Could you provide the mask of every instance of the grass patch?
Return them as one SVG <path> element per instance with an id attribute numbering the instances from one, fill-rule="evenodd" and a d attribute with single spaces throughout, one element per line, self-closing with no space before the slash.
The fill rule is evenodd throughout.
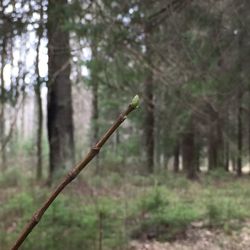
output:
<path id="1" fill-rule="evenodd" d="M 235 221 L 239 222 L 249 217 L 250 202 L 249 198 L 250 183 L 247 178 L 238 179 L 202 177 L 200 182 L 190 182 L 181 175 L 167 175 L 159 174 L 149 177 L 138 175 L 121 175 L 113 173 L 106 177 L 92 177 L 89 172 L 87 178 L 82 178 L 70 185 L 48 210 L 41 221 L 28 238 L 22 249 L 42 250 L 73 249 L 82 249 L 97 250 L 101 244 L 103 249 L 123 249 L 132 238 L 143 239 L 173 240 L 185 236 L 186 228 L 194 221 L 206 221 L 205 225 L 209 227 L 219 227 L 228 232 L 235 229 Z M 42 187 L 35 185 L 30 186 L 29 182 L 23 183 L 22 176 L 6 174 L 0 176 L 0 244 L 3 249 L 9 249 L 12 242 L 16 239 L 17 235 L 36 209 L 42 204 L 50 191 L 47 187 Z"/>
<path id="2" fill-rule="evenodd" d="M 144 199 L 143 197 L 139 204 L 139 208 L 138 210 L 142 216 L 137 215 L 140 220 L 132 231 L 132 238 L 149 239 L 156 239 L 162 241 L 169 240 L 173 240 L 180 236 L 184 234 L 187 226 L 193 221 L 199 219 L 201 215 L 198 209 L 187 203 L 183 200 L 178 199 L 174 193 L 169 192 L 166 188 L 161 186 L 162 187 L 155 187 Z"/>

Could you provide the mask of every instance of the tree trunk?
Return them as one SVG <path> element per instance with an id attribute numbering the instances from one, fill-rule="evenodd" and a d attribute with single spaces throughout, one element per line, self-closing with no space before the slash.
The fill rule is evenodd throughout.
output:
<path id="1" fill-rule="evenodd" d="M 196 148 L 195 153 L 195 165 L 197 172 L 201 172 L 200 166 L 201 156 L 201 149 L 199 145 L 196 145 L 195 148 Z"/>
<path id="2" fill-rule="evenodd" d="M 99 136 L 99 126 L 98 122 L 99 116 L 99 105 L 98 90 L 99 86 L 97 76 L 98 72 L 97 47 L 95 43 L 95 41 L 94 40 L 91 47 L 92 51 L 92 59 L 94 62 L 94 63 L 91 74 L 92 86 L 92 91 L 93 97 L 92 102 L 93 114 L 92 112 L 93 131 L 93 141 L 95 142 L 98 140 Z M 96 167 L 96 173 L 99 173 L 99 158 L 97 154 L 95 161 Z"/>
<path id="3" fill-rule="evenodd" d="M 215 127 L 210 124 L 209 129 L 208 146 L 208 170 L 212 170 L 216 168 L 217 166 L 217 149 L 218 147 L 215 133 L 214 128 Z"/>
<path id="4" fill-rule="evenodd" d="M 248 113 L 248 163 L 250 167 L 250 113 Z M 249 106 L 249 111 L 250 109 L 250 104 Z M 250 175 L 250 171 L 249 169 L 249 173 Z M 249 94 L 250 96 L 250 91 Z M 250 97 L 249 98 L 250 100 Z"/>
<path id="5" fill-rule="evenodd" d="M 224 144 L 224 168 L 226 172 L 229 172 L 230 170 L 230 139 L 228 137 L 230 136 L 226 135 L 223 142 Z M 231 129 L 232 130 L 229 124 L 230 124 L 229 115 L 229 109 L 227 109 L 225 115 L 225 121 L 224 130 L 228 132 L 226 133 L 230 133 Z"/>
<path id="6" fill-rule="evenodd" d="M 0 132 L 1 150 L 1 161 L 2 169 L 5 170 L 6 168 L 6 154 L 5 135 L 5 100 L 6 96 L 5 95 L 5 88 L 4 75 L 4 70 L 6 54 L 6 48 L 7 40 L 5 36 L 3 39 L 2 47 L 1 60 L 1 101 L 0 120 Z"/>
<path id="7" fill-rule="evenodd" d="M 183 168 L 186 172 L 187 176 L 187 178 L 192 180 L 197 178 L 196 167 L 195 160 L 196 162 L 195 151 L 195 131 L 193 118 L 191 117 L 189 122 L 188 123 L 185 131 L 183 135 L 182 144 L 182 152 L 183 164 Z"/>
<path id="8" fill-rule="evenodd" d="M 225 146 L 225 167 L 224 165 L 225 171 L 229 172 L 229 167 L 230 159 L 229 155 L 230 157 L 229 152 L 230 148 L 229 147 L 229 143 L 230 142 L 226 141 Z"/>
<path id="9" fill-rule="evenodd" d="M 210 115 L 210 120 L 208 138 L 208 169 L 211 170 L 219 167 L 223 167 L 224 165 L 224 152 L 223 137 L 221 127 L 221 122 L 219 118 L 218 114 L 213 111 Z"/>
<path id="10" fill-rule="evenodd" d="M 42 177 L 42 164 L 43 166 L 42 159 L 43 161 L 42 154 L 42 145 L 43 125 L 43 115 L 42 104 L 41 91 L 40 86 L 38 87 L 37 85 L 36 95 L 37 113 L 37 136 L 36 140 L 37 148 L 37 171 L 36 176 L 39 181 Z"/>
<path id="11" fill-rule="evenodd" d="M 43 127 L 42 129 L 43 121 L 42 98 L 41 97 L 41 82 L 39 68 L 39 50 L 42 36 L 43 32 L 43 28 L 41 24 L 38 30 L 38 39 L 36 51 L 36 61 L 35 68 L 37 79 L 36 85 L 34 86 L 35 88 L 35 92 L 37 111 L 37 124 L 36 147 L 37 153 L 36 151 L 37 157 L 37 168 L 36 175 L 38 181 L 42 178 L 42 141 Z M 40 16 L 40 21 L 42 21 L 42 4 L 40 4 L 41 11 Z"/>
<path id="12" fill-rule="evenodd" d="M 233 155 L 231 158 L 232 164 L 232 170 L 233 172 L 237 172 L 237 157 Z"/>
<path id="13" fill-rule="evenodd" d="M 145 38 L 146 52 L 145 56 L 146 62 L 146 75 L 144 87 L 144 92 L 145 114 L 144 127 L 145 143 L 146 161 L 146 165 L 148 173 L 153 173 L 154 169 L 154 127 L 155 123 L 154 110 L 154 105 L 153 82 L 153 72 L 151 68 L 152 52 L 151 44 L 150 41 L 150 37 L 152 30 L 150 24 L 146 24 L 145 31 Z"/>
<path id="14" fill-rule="evenodd" d="M 242 175 L 242 110 L 241 103 L 242 95 L 241 90 L 239 90 L 238 97 L 238 108 L 237 121 L 238 125 L 237 132 L 237 175 L 240 176 Z"/>
<path id="15" fill-rule="evenodd" d="M 48 9 L 48 21 L 47 25 L 48 29 L 48 42 L 49 70 L 48 93 L 48 104 L 47 108 L 48 112 L 48 135 L 50 151 L 50 180 L 52 180 L 55 175 L 61 174 L 59 170 L 63 170 L 71 167 L 74 162 L 74 150 L 73 127 L 73 121 L 72 100 L 70 76 L 70 55 L 69 36 L 69 32 L 63 29 L 64 24 L 66 20 L 64 9 L 67 7 L 67 0 L 49 0 Z"/>
<path id="16" fill-rule="evenodd" d="M 175 173 L 179 172 L 179 162 L 180 150 L 179 143 L 177 143 L 174 149 L 174 171 Z"/>

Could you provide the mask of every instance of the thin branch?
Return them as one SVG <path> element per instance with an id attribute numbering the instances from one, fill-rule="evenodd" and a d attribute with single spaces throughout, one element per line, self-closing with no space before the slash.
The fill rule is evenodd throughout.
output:
<path id="1" fill-rule="evenodd" d="M 173 0 L 170 2 L 164 7 L 158 11 L 152 14 L 148 17 L 148 21 L 153 22 L 154 27 L 155 26 L 159 25 L 162 21 L 169 18 L 172 14 L 173 13 L 177 13 L 182 11 L 188 4 L 192 2 L 192 0 Z M 158 21 L 157 19 L 158 17 Z"/>
<path id="2" fill-rule="evenodd" d="M 11 123 L 10 122 L 10 126 L 8 134 L 4 137 L 4 141 L 2 143 L 0 150 L 0 152 L 3 151 L 9 142 L 12 136 L 13 131 L 16 125 L 16 123 L 18 116 L 19 112 L 21 108 L 24 103 L 24 97 L 23 97 L 20 103 L 16 109 L 15 110 L 14 117 Z"/>
<path id="3" fill-rule="evenodd" d="M 84 159 L 77 165 L 68 173 L 43 205 L 35 212 L 30 221 L 23 230 L 11 250 L 17 250 L 22 244 L 33 229 L 39 222 L 46 211 L 56 198 L 68 184 L 74 180 L 82 170 L 99 152 L 101 148 L 106 142 L 109 138 L 123 122 L 127 117 L 127 115 L 138 107 L 139 103 L 139 97 L 135 96 L 132 101 L 124 112 L 120 114 L 120 115 L 110 128 L 96 144 L 96 145 L 92 147 Z"/>

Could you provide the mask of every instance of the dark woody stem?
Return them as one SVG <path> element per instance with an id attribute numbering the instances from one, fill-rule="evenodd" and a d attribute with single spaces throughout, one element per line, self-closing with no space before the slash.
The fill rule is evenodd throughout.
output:
<path id="1" fill-rule="evenodd" d="M 39 222 L 46 211 L 56 198 L 67 185 L 74 180 L 81 171 L 99 152 L 101 148 L 126 118 L 129 113 L 136 109 L 139 103 L 139 97 L 135 96 L 130 104 L 124 112 L 120 114 L 118 118 L 102 137 L 90 150 L 84 159 L 73 168 L 69 172 L 64 178 L 61 182 L 56 188 L 46 201 L 34 214 L 29 222 L 20 234 L 17 240 L 11 249 L 14 250 L 19 249 L 19 248 L 33 229 Z"/>

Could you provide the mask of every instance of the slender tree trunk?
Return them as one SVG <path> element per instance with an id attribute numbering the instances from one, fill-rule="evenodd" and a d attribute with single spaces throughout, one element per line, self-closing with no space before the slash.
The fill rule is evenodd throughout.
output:
<path id="1" fill-rule="evenodd" d="M 42 170 L 43 160 L 42 153 L 43 155 L 42 148 L 42 144 L 43 126 L 43 116 L 42 103 L 41 92 L 41 88 L 39 87 L 37 87 L 36 94 L 37 112 L 37 117 L 38 121 L 37 126 L 37 140 L 36 138 L 37 146 L 37 172 L 36 176 L 39 181 L 42 177 Z"/>
<path id="2" fill-rule="evenodd" d="M 9 95 L 13 106 L 17 105 L 17 100 L 16 96 L 18 81 L 19 76 L 17 77 L 14 76 L 14 49 L 15 51 L 14 44 L 14 34 L 13 30 L 12 30 L 10 38 L 10 57 L 11 71 L 11 75 L 10 92 L 9 90 L 10 95 Z M 11 154 L 17 155 L 16 154 L 16 153 L 13 149 L 17 148 L 14 146 L 17 145 L 17 129 L 13 129 L 10 142 Z"/>
<path id="3" fill-rule="evenodd" d="M 64 8 L 67 8 L 67 0 L 49 0 L 48 5 L 48 42 L 49 70 L 48 93 L 48 104 L 47 108 L 48 112 L 48 135 L 50 151 L 50 181 L 55 175 L 60 175 L 74 163 L 74 150 L 73 127 L 72 95 L 71 93 L 70 70 L 70 55 L 69 36 L 69 32 L 63 29 L 64 24 L 66 20 Z"/>
<path id="4" fill-rule="evenodd" d="M 224 142 L 224 168 L 226 172 L 229 172 L 230 168 L 229 169 L 230 165 L 230 140 L 227 135 L 224 139 L 223 144 Z M 228 132 L 226 133 L 229 133 L 231 129 L 229 125 L 227 124 L 230 124 L 229 115 L 229 110 L 226 110 L 225 117 L 225 121 L 224 130 Z"/>
<path id="5" fill-rule="evenodd" d="M 119 135 L 118 130 L 114 135 L 112 143 L 113 145 L 113 149 L 115 153 L 118 153 L 118 147 L 120 143 L 120 133 Z"/>
<path id="6" fill-rule="evenodd" d="M 180 148 L 179 143 L 177 143 L 174 149 L 174 171 L 175 173 L 179 172 L 179 162 L 180 152 Z"/>
<path id="7" fill-rule="evenodd" d="M 250 167 L 250 86 L 249 84 L 248 91 L 248 108 L 249 112 L 247 114 L 248 119 L 247 120 L 247 129 L 248 135 L 247 144 L 248 156 L 247 160 L 248 158 L 248 163 L 249 169 Z M 250 169 L 249 170 L 249 176 L 250 174 Z"/>
<path id="8" fill-rule="evenodd" d="M 147 65 L 145 71 L 146 71 L 146 75 L 144 87 L 144 92 L 145 114 L 144 129 L 145 139 L 145 143 L 146 161 L 146 165 L 148 173 L 153 173 L 154 169 L 154 151 L 155 147 L 154 138 L 154 128 L 155 124 L 154 109 L 154 105 L 153 82 L 153 72 L 151 68 L 150 67 L 152 59 L 152 50 L 150 41 L 150 37 L 152 30 L 152 26 L 151 28 L 150 24 L 146 24 L 145 31 L 145 37 L 146 53 L 145 57 Z"/>
<path id="9" fill-rule="evenodd" d="M 238 97 L 238 108 L 237 121 L 238 125 L 237 132 L 237 175 L 240 176 L 242 175 L 242 110 L 241 103 L 242 95 L 241 90 L 239 90 Z"/>
<path id="10" fill-rule="evenodd" d="M 231 158 L 232 164 L 232 168 L 233 172 L 237 172 L 237 157 L 236 156 L 232 156 Z"/>
<path id="11" fill-rule="evenodd" d="M 21 104 L 21 126 L 19 138 L 25 138 L 25 114 L 26 114 L 25 109 L 26 96 L 25 89 L 23 89 L 22 93 L 23 97 L 21 98 L 23 98 L 23 102 Z"/>
<path id="12" fill-rule="evenodd" d="M 118 130 L 115 134 L 115 139 L 116 137 L 115 141 L 116 139 L 116 147 L 118 147 L 120 143 L 120 134 Z"/>
<path id="13" fill-rule="evenodd" d="M 92 50 L 92 60 L 95 62 L 91 72 L 92 86 L 93 99 L 92 100 L 93 114 L 92 112 L 93 131 L 93 141 L 97 141 L 99 137 L 99 126 L 98 122 L 99 118 L 99 105 L 98 90 L 99 86 L 97 77 L 98 71 L 97 48 L 95 42 L 95 40 L 92 44 L 91 48 Z M 99 157 L 98 154 L 95 160 L 96 168 L 96 173 L 99 173 Z"/>
<path id="14" fill-rule="evenodd" d="M 242 128 L 242 110 L 242 103 L 243 91 L 241 88 L 241 86 L 244 82 L 242 75 L 243 71 L 242 48 L 244 45 L 244 36 L 243 34 L 247 33 L 248 27 L 246 31 L 246 29 L 242 23 L 243 22 L 239 22 L 239 27 L 240 31 L 238 37 L 238 65 L 237 65 L 240 84 L 239 85 L 238 91 L 237 116 L 237 161 L 236 166 L 237 176 L 241 176 L 242 174 Z M 243 4 L 240 9 L 239 13 L 243 15 L 244 16 L 249 15 L 249 10 L 248 8 L 244 8 L 244 4 Z M 247 12 L 244 11 L 248 10 L 247 11 Z M 248 2 L 250 1 L 245 1 Z"/>
<path id="15" fill-rule="evenodd" d="M 223 137 L 221 127 L 221 122 L 217 113 L 216 114 L 212 113 L 214 114 L 210 114 L 210 122 L 209 126 L 208 143 L 208 169 L 211 170 L 219 167 L 223 167 L 224 165 L 224 152 Z"/>
<path id="16" fill-rule="evenodd" d="M 1 150 L 1 161 L 2 169 L 5 170 L 6 168 L 6 154 L 5 135 L 5 98 L 6 100 L 5 91 L 4 73 L 4 69 L 6 56 L 6 46 L 7 40 L 5 36 L 3 39 L 2 47 L 1 62 L 1 101 L 0 120 L 0 132 Z"/>
<path id="17" fill-rule="evenodd" d="M 195 165 L 197 172 L 200 172 L 201 171 L 200 168 L 201 152 L 201 149 L 199 145 L 195 145 L 196 150 L 195 153 Z"/>
<path id="18" fill-rule="evenodd" d="M 216 168 L 217 166 L 217 151 L 218 147 L 215 133 L 213 124 L 212 126 L 211 124 L 209 127 L 208 148 L 208 169 L 211 170 Z"/>
<path id="19" fill-rule="evenodd" d="M 225 169 L 228 173 L 229 171 L 229 167 L 230 159 L 229 155 L 230 157 L 229 152 L 229 142 L 227 142 L 229 141 L 225 142 Z"/>
<path id="20" fill-rule="evenodd" d="M 41 24 L 38 30 L 38 39 L 36 51 L 36 63 L 35 68 L 37 79 L 37 81 L 35 87 L 35 92 L 37 111 L 37 132 L 36 136 L 37 136 L 36 140 L 37 168 L 36 176 L 39 181 L 42 177 L 42 145 L 43 125 L 43 112 L 42 107 L 41 86 L 41 82 L 39 68 L 39 50 L 42 36 L 43 32 L 43 28 Z M 40 19 L 42 22 L 42 4 L 40 3 L 41 12 L 40 15 Z"/>
<path id="21" fill-rule="evenodd" d="M 193 118 L 191 117 L 189 122 L 188 123 L 185 131 L 183 135 L 182 144 L 182 152 L 183 164 L 183 168 L 186 172 L 187 176 L 187 178 L 192 180 L 197 178 L 197 175 L 195 161 L 195 136 L 195 131 Z"/>

